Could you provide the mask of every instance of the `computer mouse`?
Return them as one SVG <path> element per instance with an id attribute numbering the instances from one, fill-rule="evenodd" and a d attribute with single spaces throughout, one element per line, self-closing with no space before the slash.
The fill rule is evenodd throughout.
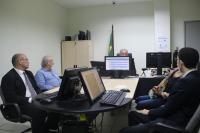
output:
<path id="1" fill-rule="evenodd" d="M 119 91 L 127 92 L 130 92 L 130 90 L 126 88 L 124 88 Z"/>

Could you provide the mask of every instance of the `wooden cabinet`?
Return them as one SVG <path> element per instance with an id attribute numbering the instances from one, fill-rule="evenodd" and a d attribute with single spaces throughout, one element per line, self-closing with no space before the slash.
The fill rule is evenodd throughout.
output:
<path id="1" fill-rule="evenodd" d="M 63 41 L 61 45 L 61 66 L 62 74 L 63 74 L 65 69 L 67 68 L 71 68 L 75 66 L 76 65 L 78 67 L 84 67 L 82 66 L 90 67 L 90 61 L 93 60 L 93 50 L 91 40 L 84 40 L 82 41 Z"/>

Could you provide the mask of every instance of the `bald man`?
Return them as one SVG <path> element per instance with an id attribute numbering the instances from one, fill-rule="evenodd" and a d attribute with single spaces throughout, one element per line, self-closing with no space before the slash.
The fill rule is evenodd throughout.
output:
<path id="1" fill-rule="evenodd" d="M 32 98 L 34 98 L 40 91 L 37 85 L 33 75 L 32 72 L 27 70 L 29 67 L 29 63 L 28 59 L 26 55 L 21 53 L 16 53 L 18 54 L 13 55 L 12 60 L 13 67 L 2 79 L 1 84 L 2 92 L 4 95 L 6 101 L 12 103 L 17 103 L 19 106 L 21 113 L 29 116 L 32 117 L 32 124 L 31 122 L 32 129 L 32 133 L 44 133 L 46 132 L 45 125 L 46 113 L 34 107 L 32 103 Z"/>

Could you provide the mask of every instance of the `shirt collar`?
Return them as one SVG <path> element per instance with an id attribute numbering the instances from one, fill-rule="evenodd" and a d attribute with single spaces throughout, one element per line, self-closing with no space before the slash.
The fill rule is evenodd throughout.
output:
<path id="1" fill-rule="evenodd" d="M 15 68 L 14 68 L 16 72 L 20 75 L 22 75 L 25 71 Z"/>
<path id="2" fill-rule="evenodd" d="M 52 71 L 50 68 L 50 70 L 46 68 L 41 68 L 42 70 L 47 71 Z"/>
<path id="3" fill-rule="evenodd" d="M 191 69 L 189 70 L 185 73 L 183 74 L 182 78 L 183 78 L 189 74 L 191 72 L 197 70 L 195 69 Z"/>

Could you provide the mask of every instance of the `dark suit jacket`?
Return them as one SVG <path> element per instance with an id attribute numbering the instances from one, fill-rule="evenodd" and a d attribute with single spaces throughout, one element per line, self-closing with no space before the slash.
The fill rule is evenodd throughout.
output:
<path id="1" fill-rule="evenodd" d="M 150 116 L 154 118 L 163 118 L 171 120 L 178 124 L 178 125 L 185 126 L 197 108 L 200 102 L 200 72 L 198 71 L 195 71 L 191 72 L 183 78 L 180 78 L 175 85 L 174 88 L 175 91 L 168 97 L 167 103 L 159 108 L 153 109 L 150 110 L 149 115 Z"/>
<path id="2" fill-rule="evenodd" d="M 20 104 L 18 105 L 23 105 L 28 103 L 28 97 L 25 97 L 26 92 L 26 88 L 24 83 L 23 81 L 19 75 L 15 70 L 16 69 L 11 69 L 2 79 L 1 84 L 2 92 L 5 98 L 5 101 L 8 102 L 14 102 Z M 35 89 L 36 93 L 39 93 L 39 88 L 38 88 L 35 80 L 33 75 L 31 71 L 26 70 L 25 72 L 27 75 L 29 79 L 32 84 L 33 88 Z"/>

